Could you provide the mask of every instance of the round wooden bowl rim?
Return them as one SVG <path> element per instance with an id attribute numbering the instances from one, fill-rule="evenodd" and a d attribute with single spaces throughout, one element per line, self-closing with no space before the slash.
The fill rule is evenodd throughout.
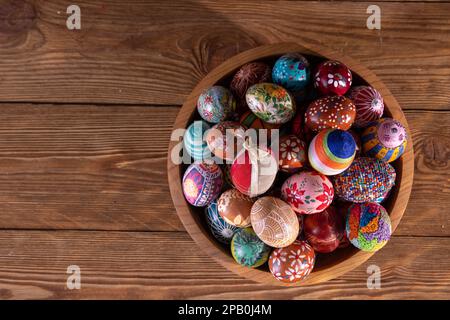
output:
<path id="1" fill-rule="evenodd" d="M 301 43 L 277 43 L 258 47 L 241 53 L 227 60 L 212 71 L 196 86 L 183 105 L 177 116 L 173 129 L 186 129 L 196 109 L 196 102 L 200 93 L 206 88 L 213 85 L 226 76 L 232 73 L 245 63 L 273 56 L 279 56 L 288 52 L 297 52 L 322 57 L 327 59 L 341 61 L 368 83 L 379 91 L 383 97 L 386 107 L 394 118 L 402 123 L 407 130 L 408 140 L 405 152 L 400 159 L 397 171 L 398 181 L 396 187 L 397 191 L 390 214 L 393 232 L 397 227 L 404 213 L 411 193 L 414 171 L 414 159 L 413 146 L 407 121 L 398 103 L 387 88 L 375 74 L 356 61 L 335 51 L 321 46 Z M 173 163 L 170 156 L 174 147 L 179 141 L 170 141 L 167 164 L 168 168 L 169 186 L 172 199 L 178 215 L 184 226 L 190 235 L 202 250 L 228 269 L 244 277 L 260 283 L 285 286 L 301 286 L 315 284 L 335 278 L 359 266 L 371 257 L 374 253 L 357 250 L 349 258 L 313 272 L 304 280 L 293 284 L 285 284 L 275 279 L 269 272 L 258 269 L 248 268 L 239 265 L 234 260 L 214 239 L 203 231 L 194 217 L 197 213 L 192 211 L 184 198 L 181 184 L 182 174 L 180 170 L 180 166 Z"/>

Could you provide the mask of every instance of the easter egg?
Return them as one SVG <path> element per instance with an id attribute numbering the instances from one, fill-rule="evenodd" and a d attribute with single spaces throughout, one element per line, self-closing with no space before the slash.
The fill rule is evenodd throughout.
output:
<path id="1" fill-rule="evenodd" d="M 182 182 L 184 196 L 189 203 L 198 207 L 206 206 L 219 195 L 222 188 L 223 180 L 222 172 L 219 166 L 212 162 L 195 162 L 188 167 L 184 174 Z"/>
<path id="2" fill-rule="evenodd" d="M 287 283 L 294 283 L 303 280 L 310 274 L 314 267 L 316 255 L 313 248 L 305 241 L 298 240 L 286 247 L 273 250 L 269 258 L 269 269 L 273 276 L 278 280 Z"/>
<path id="3" fill-rule="evenodd" d="M 255 202 L 251 209 L 251 224 L 253 229 L 257 235 L 263 242 L 272 247 L 279 248 L 288 246 L 295 241 L 299 233 L 299 222 L 296 213 L 291 209 L 290 205 L 278 198 L 266 196 L 259 199 Z"/>
<path id="4" fill-rule="evenodd" d="M 306 144 L 295 135 L 291 134 L 286 136 L 281 137 L 279 144 L 279 162 L 280 170 L 285 172 L 292 173 L 297 171 L 304 167 L 307 161 L 306 152 Z"/>
<path id="5" fill-rule="evenodd" d="M 356 144 L 352 135 L 345 131 L 334 129 L 326 129 L 321 131 L 314 137 L 309 146 L 308 152 L 308 156 L 310 164 L 315 170 L 325 175 L 335 175 L 340 173 L 347 169 L 351 165 L 356 153 Z"/>
<path id="6" fill-rule="evenodd" d="M 244 228 L 238 230 L 234 235 L 231 242 L 231 249 L 232 255 L 236 262 L 243 266 L 256 268 L 264 264 L 268 259 L 270 252 L 271 248 L 258 238 L 252 228 Z"/>
<path id="7" fill-rule="evenodd" d="M 251 197 L 254 197 L 264 193 L 272 186 L 275 180 L 278 169 L 278 163 L 275 157 L 270 150 L 253 146 L 248 147 L 244 143 L 244 147 L 236 157 L 231 166 L 231 176 L 233 184 L 239 191 Z"/>
<path id="8" fill-rule="evenodd" d="M 304 232 L 306 240 L 309 242 L 316 252 L 327 253 L 334 251 L 339 245 L 345 231 L 345 221 L 341 215 L 332 207 L 329 207 L 322 212 L 310 215 L 306 215 L 304 218 Z"/>
<path id="9" fill-rule="evenodd" d="M 374 158 L 361 157 L 355 159 L 348 169 L 340 174 L 333 177 L 334 183 L 335 193 L 337 197 L 343 200 L 359 203 L 368 202 L 372 202 L 387 195 L 394 185 L 396 176 L 395 170 L 390 164 Z"/>
<path id="10" fill-rule="evenodd" d="M 226 244 L 230 243 L 234 234 L 239 228 L 229 224 L 219 215 L 217 201 L 213 200 L 208 206 L 205 210 L 206 220 L 209 228 L 213 236 L 220 242 Z"/>
<path id="11" fill-rule="evenodd" d="M 305 124 L 312 130 L 316 132 L 328 128 L 346 130 L 350 129 L 354 121 L 356 114 L 356 108 L 351 100 L 343 96 L 330 96 L 318 99 L 312 102 L 308 107 L 305 114 Z"/>
<path id="12" fill-rule="evenodd" d="M 361 136 L 363 151 L 367 156 L 376 158 L 388 162 L 395 161 L 405 152 L 407 141 L 406 129 L 401 123 L 391 118 L 382 118 L 370 124 L 363 132 Z"/>
<path id="13" fill-rule="evenodd" d="M 355 126 L 360 128 L 365 127 L 371 122 L 379 119 L 383 114 L 384 108 L 384 104 L 383 99 L 380 93 L 375 89 L 369 86 L 358 86 L 350 89 L 348 96 L 353 102 L 356 108 L 356 116 L 354 124 Z"/>
<path id="14" fill-rule="evenodd" d="M 259 118 L 252 112 L 251 111 L 247 111 L 241 116 L 240 120 L 240 124 L 246 128 L 250 129 L 254 129 L 258 131 L 258 137 L 261 137 L 261 134 L 264 138 L 264 132 L 260 130 L 263 129 L 267 129 L 266 136 L 265 136 L 267 140 L 265 141 L 270 141 L 271 136 L 272 134 L 272 130 L 277 129 L 279 129 L 281 125 L 277 124 L 272 124 L 265 122 L 264 122 Z"/>
<path id="15" fill-rule="evenodd" d="M 236 189 L 231 189 L 224 192 L 219 198 L 217 202 L 219 215 L 228 223 L 234 226 L 241 227 L 247 227 L 251 225 L 251 220 L 250 215 L 252 207 L 254 200 L 253 200 Z"/>
<path id="16" fill-rule="evenodd" d="M 197 104 L 197 109 L 201 117 L 206 121 L 212 123 L 218 123 L 225 120 L 235 111 L 236 107 L 236 102 L 231 92 L 227 88 L 220 86 L 212 86 L 201 93 L 198 99 Z"/>
<path id="17" fill-rule="evenodd" d="M 253 113 L 265 122 L 273 124 L 282 124 L 288 122 L 294 117 L 296 109 L 294 100 L 288 91 L 282 87 L 278 85 L 270 83 L 260 83 L 252 86 L 247 90 L 246 97 L 246 101 L 248 106 Z"/>
<path id="18" fill-rule="evenodd" d="M 346 224 L 346 235 L 350 242 L 356 247 L 364 251 L 373 252 L 382 248 L 390 238 L 392 231 L 390 218 L 385 208 L 378 204 L 374 203 L 361 203 L 350 206 Z"/>
<path id="19" fill-rule="evenodd" d="M 298 91 L 302 89 L 306 86 L 309 81 L 310 75 L 310 68 L 309 63 L 305 57 L 300 54 L 296 53 L 290 53 L 282 56 L 276 61 L 274 66 L 272 70 L 272 76 L 273 82 L 284 87 L 285 88 L 292 91 Z"/>
<path id="20" fill-rule="evenodd" d="M 251 62 L 242 66 L 236 73 L 233 77 L 230 84 L 230 89 L 236 98 L 245 102 L 245 95 L 249 87 L 258 83 L 267 82 L 271 82 L 271 69 L 266 63 L 260 62 Z"/>
<path id="21" fill-rule="evenodd" d="M 331 60 L 321 63 L 317 68 L 314 78 L 314 85 L 317 90 L 324 95 L 344 95 L 348 91 L 351 86 L 352 82 L 352 74 L 350 70 L 347 66 L 340 62 Z"/>
<path id="22" fill-rule="evenodd" d="M 239 123 L 230 121 L 225 121 L 219 123 L 215 125 L 208 131 L 206 135 L 206 139 L 207 145 L 210 151 L 217 157 L 225 160 L 232 161 L 235 157 L 242 146 L 245 136 L 245 129 Z"/>
<path id="23" fill-rule="evenodd" d="M 205 121 L 194 121 L 188 128 L 185 133 L 183 140 L 185 149 L 190 156 L 195 160 L 202 160 L 206 159 L 211 158 L 211 153 L 204 138 L 205 132 L 211 128 Z"/>
<path id="24" fill-rule="evenodd" d="M 311 214 L 323 211 L 331 204 L 334 196 L 334 192 L 332 183 L 326 176 L 314 171 L 304 171 L 293 175 L 286 180 L 281 187 L 282 197 L 283 200 L 290 204 L 294 211 L 301 214 Z"/>

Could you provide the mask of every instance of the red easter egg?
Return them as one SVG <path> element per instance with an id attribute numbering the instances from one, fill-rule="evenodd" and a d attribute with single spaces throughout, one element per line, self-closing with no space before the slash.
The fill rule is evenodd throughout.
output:
<path id="1" fill-rule="evenodd" d="M 327 253 L 334 251 L 338 246 L 345 232 L 345 223 L 341 214 L 336 211 L 332 206 L 323 211 L 312 215 L 308 215 L 304 217 L 304 231 L 306 239 L 312 246 L 316 252 Z"/>
<path id="2" fill-rule="evenodd" d="M 351 86 L 352 82 L 352 74 L 350 70 L 347 66 L 342 63 L 338 61 L 328 61 L 321 63 L 318 67 L 314 77 L 315 80 L 314 83 L 315 88 L 323 95 L 344 95 L 348 91 Z"/>
<path id="3" fill-rule="evenodd" d="M 295 135 L 291 134 L 286 136 L 281 137 L 279 143 L 279 162 L 280 170 L 284 172 L 293 173 L 301 169 L 305 165 L 307 161 L 307 157 L 306 144 Z"/>
<path id="4" fill-rule="evenodd" d="M 346 97 L 342 96 L 331 96 L 318 99 L 312 102 L 308 107 L 305 114 L 305 124 L 312 130 L 317 132 L 321 130 L 330 128 L 334 129 L 347 130 L 351 127 L 355 119 L 356 113 L 356 108 L 352 101 Z"/>
<path id="5" fill-rule="evenodd" d="M 277 280 L 287 283 L 294 283 L 300 281 L 308 276 L 314 267 L 315 259 L 315 253 L 313 248 L 305 241 L 296 240 L 294 243 L 286 247 L 273 250 L 268 261 L 270 271 Z"/>

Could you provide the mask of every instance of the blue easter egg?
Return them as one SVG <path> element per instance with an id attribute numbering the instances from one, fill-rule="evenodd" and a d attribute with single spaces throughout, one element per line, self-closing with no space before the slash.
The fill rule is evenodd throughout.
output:
<path id="1" fill-rule="evenodd" d="M 290 53 L 282 56 L 277 60 L 273 68 L 272 72 L 272 76 L 273 82 L 277 84 L 282 86 L 287 89 L 294 92 L 305 88 L 309 81 L 310 77 L 310 67 L 309 63 L 304 56 L 297 53 Z"/>
<path id="2" fill-rule="evenodd" d="M 216 239 L 222 243 L 226 244 L 230 243 L 234 234 L 239 228 L 232 225 L 228 223 L 219 215 L 217 205 L 217 200 L 212 201 L 205 210 L 207 223 L 209 227 L 211 232 Z"/>
<path id="3" fill-rule="evenodd" d="M 184 135 L 183 141 L 185 149 L 190 156 L 195 160 L 203 160 L 211 158 L 211 153 L 204 138 L 205 132 L 211 128 L 205 121 L 195 121 L 189 126 Z"/>
<path id="4" fill-rule="evenodd" d="M 236 101 L 232 94 L 230 90 L 222 86 L 212 86 L 201 93 L 198 99 L 197 104 L 197 109 L 201 117 L 206 121 L 210 123 L 218 123 L 227 119 L 232 116 L 236 109 Z"/>

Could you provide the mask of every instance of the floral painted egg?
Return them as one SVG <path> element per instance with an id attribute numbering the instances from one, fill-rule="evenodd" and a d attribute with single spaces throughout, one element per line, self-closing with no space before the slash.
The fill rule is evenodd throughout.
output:
<path id="1" fill-rule="evenodd" d="M 338 61 L 328 61 L 321 63 L 318 67 L 314 77 L 314 86 L 321 94 L 326 95 L 344 95 L 348 91 L 352 84 L 352 74 L 350 70 L 347 66 L 342 63 Z"/>
<path id="2" fill-rule="evenodd" d="M 245 101 L 245 95 L 249 87 L 258 83 L 267 82 L 271 82 L 271 70 L 270 66 L 265 63 L 261 62 L 252 62 L 244 65 L 239 69 L 233 77 L 230 84 L 230 88 L 235 97 L 239 100 Z"/>
<path id="3" fill-rule="evenodd" d="M 271 151 L 261 147 L 257 147 L 253 145 L 248 145 L 246 141 L 243 148 L 241 151 L 236 157 L 231 167 L 231 176 L 234 186 L 243 193 L 251 197 L 255 197 L 264 193 L 273 185 L 278 171 L 278 161 Z"/>
<path id="4" fill-rule="evenodd" d="M 207 132 L 206 136 L 206 140 L 209 150 L 217 157 L 225 160 L 232 161 L 240 150 L 244 141 L 245 135 L 245 129 L 239 123 L 230 121 L 225 121 L 219 123 L 215 125 Z"/>
<path id="5" fill-rule="evenodd" d="M 384 207 L 375 203 L 361 203 L 350 206 L 346 224 L 346 231 L 347 237 L 354 246 L 364 251 L 374 252 L 382 248 L 387 243 L 391 236 L 392 230 L 390 217 Z"/>
<path id="6" fill-rule="evenodd" d="M 252 227 L 259 238 L 265 243 L 272 247 L 279 248 L 288 246 L 295 241 L 299 233 L 299 222 L 296 214 L 288 204 L 280 199 L 273 197 L 268 196 L 258 199 L 251 208 L 251 215 L 250 213 Z"/>
<path id="7" fill-rule="evenodd" d="M 299 170 L 304 167 L 307 161 L 306 150 L 306 144 L 295 135 L 291 134 L 286 136 L 281 137 L 279 144 L 279 162 L 280 170 L 289 173 L 293 173 Z"/>
<path id="8" fill-rule="evenodd" d="M 294 100 L 288 91 L 282 87 L 278 85 L 270 83 L 260 83 L 252 86 L 247 90 L 246 97 L 246 101 L 250 109 L 254 114 L 267 123 L 276 124 L 282 124 L 288 122 L 294 117 L 296 109 Z"/>
<path id="9" fill-rule="evenodd" d="M 356 118 L 354 123 L 355 127 L 359 127 L 360 128 L 365 127 L 371 122 L 377 120 L 382 117 L 384 109 L 384 104 L 383 99 L 380 93 L 375 89 L 369 86 L 358 86 L 350 89 L 348 96 L 353 102 L 356 108 Z"/>
<path id="10" fill-rule="evenodd" d="M 219 198 L 217 202 L 219 215 L 228 223 L 234 226 L 241 227 L 247 227 L 251 225 L 251 220 L 250 215 L 254 200 L 253 200 L 236 189 L 231 189 L 224 192 Z"/>
<path id="11" fill-rule="evenodd" d="M 356 114 L 356 108 L 351 100 L 343 96 L 331 96 L 325 97 L 316 100 L 311 103 L 305 113 L 305 124 L 312 130 L 316 132 L 328 128 L 346 130 L 350 129 L 354 121 Z"/>
<path id="12" fill-rule="evenodd" d="M 273 250 L 269 258 L 269 268 L 273 276 L 278 280 L 287 283 L 294 283 L 303 280 L 310 274 L 314 267 L 316 255 L 313 248 L 305 241 L 298 240 L 286 247 Z"/>
<path id="13" fill-rule="evenodd" d="M 345 220 L 333 207 L 329 207 L 322 212 L 310 215 L 306 215 L 304 218 L 304 231 L 305 237 L 309 244 L 314 248 L 315 252 L 326 253 L 332 252 L 338 247 L 345 232 Z"/>
<path id="14" fill-rule="evenodd" d="M 376 158 L 387 162 L 391 162 L 396 160 L 403 154 L 406 148 L 407 140 L 406 129 L 401 123 L 391 118 L 382 118 L 375 122 L 371 123 L 371 125 L 364 130 L 361 136 L 363 151 L 367 156 Z"/>
<path id="15" fill-rule="evenodd" d="M 311 214 L 323 211 L 331 204 L 334 196 L 334 192 L 332 183 L 326 176 L 314 171 L 304 171 L 293 175 L 286 180 L 281 187 L 282 197 L 283 200 L 290 204 L 294 211 L 301 214 Z"/>
<path id="16" fill-rule="evenodd" d="M 199 207 L 207 206 L 212 200 L 216 199 L 222 189 L 223 177 L 220 167 L 216 164 L 208 161 L 209 162 L 196 162 L 190 165 L 185 172 L 182 180 L 183 192 L 186 199 L 192 205 Z"/>
<path id="17" fill-rule="evenodd" d="M 340 174 L 333 177 L 336 196 L 340 199 L 356 203 L 371 202 L 375 201 L 387 195 L 394 185 L 396 176 L 395 170 L 390 164 L 374 158 L 361 157 L 355 159 L 348 169 Z"/>
<path id="18" fill-rule="evenodd" d="M 206 121 L 212 123 L 218 123 L 227 119 L 230 115 L 234 113 L 236 108 L 236 103 L 235 99 L 232 94 L 227 88 L 220 86 L 214 86 L 209 88 L 202 92 L 198 99 L 197 104 L 197 109 L 201 117 Z"/>
<path id="19" fill-rule="evenodd" d="M 219 242 L 226 244 L 230 243 L 234 234 L 239 228 L 229 224 L 219 215 L 218 211 L 217 200 L 212 201 L 205 210 L 206 220 L 212 234 Z"/>
<path id="20" fill-rule="evenodd" d="M 309 63 L 305 57 L 300 54 L 296 53 L 290 53 L 282 56 L 276 61 L 272 71 L 272 76 L 273 82 L 284 87 L 285 88 L 292 91 L 298 91 L 304 88 L 308 84 L 310 76 L 310 67 Z"/>
<path id="21" fill-rule="evenodd" d="M 204 138 L 205 132 L 211 128 L 205 121 L 194 121 L 188 128 L 185 133 L 183 140 L 185 149 L 190 156 L 195 160 L 203 160 L 211 158 L 211 153 Z"/>
<path id="22" fill-rule="evenodd" d="M 254 129 L 258 131 L 257 136 L 258 134 L 258 139 L 264 137 L 265 137 L 266 141 L 270 141 L 272 134 L 272 130 L 279 129 L 281 125 L 279 124 L 271 124 L 263 121 L 259 118 L 252 112 L 251 111 L 247 111 L 241 116 L 240 120 L 240 124 L 246 128 L 250 129 Z M 265 136 L 264 136 L 264 132 L 260 129 L 266 129 L 267 131 Z"/>
<path id="23" fill-rule="evenodd" d="M 236 262 L 243 266 L 256 268 L 264 264 L 268 259 L 270 252 L 271 248 L 258 238 L 252 228 L 244 228 L 238 230 L 234 235 L 232 239 L 231 245 L 231 249 L 232 255 Z"/>
<path id="24" fill-rule="evenodd" d="M 325 175 L 335 175 L 340 173 L 347 169 L 351 165 L 356 153 L 356 144 L 352 135 L 346 131 L 334 129 L 326 129 L 321 131 L 314 137 L 309 146 L 308 153 L 309 162 L 315 170 Z"/>

